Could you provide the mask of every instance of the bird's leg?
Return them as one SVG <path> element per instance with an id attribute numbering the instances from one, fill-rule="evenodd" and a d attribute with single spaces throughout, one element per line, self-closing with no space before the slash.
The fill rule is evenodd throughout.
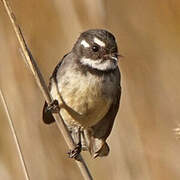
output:
<path id="1" fill-rule="evenodd" d="M 58 100 L 54 100 L 47 106 L 46 111 L 50 111 L 52 113 L 57 113 L 61 110 L 60 109 L 59 105 Z"/>
<path id="2" fill-rule="evenodd" d="M 75 127 L 75 128 L 72 133 L 72 137 L 74 141 L 76 144 L 75 148 L 74 149 L 69 151 L 68 154 L 70 158 L 75 158 L 73 159 L 79 160 L 79 155 L 82 149 L 81 140 L 81 128 L 79 127 Z"/>

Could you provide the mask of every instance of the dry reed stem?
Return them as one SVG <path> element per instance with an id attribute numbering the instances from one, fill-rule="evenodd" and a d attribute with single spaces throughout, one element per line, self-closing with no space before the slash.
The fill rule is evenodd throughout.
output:
<path id="1" fill-rule="evenodd" d="M 0 96 L 2 100 L 2 103 L 4 107 L 5 111 L 7 115 L 9 125 L 12 132 L 13 137 L 16 145 L 20 161 L 22 165 L 23 170 L 25 177 L 26 180 L 30 180 L 30 178 L 27 167 L 25 161 L 22 151 L 17 135 L 13 122 L 12 118 L 10 114 L 6 100 L 3 93 L 1 89 L 0 90 Z"/>
<path id="2" fill-rule="evenodd" d="M 47 103 L 50 104 L 53 100 L 49 92 L 43 77 L 36 63 L 36 62 L 27 46 L 20 28 L 16 21 L 15 15 L 14 14 L 7 0 L 2 0 L 3 3 L 7 13 L 9 17 L 11 22 L 17 38 L 19 43 L 22 50 L 23 56 L 26 60 L 32 72 L 41 91 Z M 75 144 L 63 120 L 60 114 L 60 113 L 53 114 L 53 115 L 56 121 L 57 125 L 63 136 L 67 144 L 70 149 L 74 149 L 75 148 Z M 93 179 L 86 164 L 81 155 L 79 155 L 79 161 L 76 160 L 76 162 L 85 180 L 91 180 Z"/>

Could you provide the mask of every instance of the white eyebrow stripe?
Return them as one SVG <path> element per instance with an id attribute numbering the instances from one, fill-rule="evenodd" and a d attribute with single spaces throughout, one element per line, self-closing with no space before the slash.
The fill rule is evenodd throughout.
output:
<path id="1" fill-rule="evenodd" d="M 100 46 L 105 47 L 105 43 L 96 37 L 94 38 L 94 42 Z"/>
<path id="2" fill-rule="evenodd" d="M 81 42 L 81 46 L 82 45 L 86 48 L 91 46 L 86 42 L 88 41 L 82 40 Z"/>

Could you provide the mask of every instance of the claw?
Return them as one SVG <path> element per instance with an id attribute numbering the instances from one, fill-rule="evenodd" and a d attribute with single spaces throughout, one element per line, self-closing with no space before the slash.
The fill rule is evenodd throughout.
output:
<path id="1" fill-rule="evenodd" d="M 60 110 L 59 104 L 57 100 L 53 100 L 48 106 L 46 110 L 51 112 L 52 113 L 58 113 Z"/>
<path id="2" fill-rule="evenodd" d="M 77 160 L 78 160 L 79 155 L 81 151 L 82 147 L 81 148 L 81 143 L 78 143 L 74 149 L 69 151 L 68 153 L 69 157 L 69 158 L 73 158 Z"/>

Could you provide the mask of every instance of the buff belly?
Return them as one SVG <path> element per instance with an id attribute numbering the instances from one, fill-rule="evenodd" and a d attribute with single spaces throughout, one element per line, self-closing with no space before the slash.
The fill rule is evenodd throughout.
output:
<path id="1" fill-rule="evenodd" d="M 51 94 L 54 99 L 57 99 L 60 105 L 60 112 L 64 120 L 67 125 L 72 126 L 90 127 L 94 125 L 104 117 L 108 111 L 112 103 L 112 95 L 113 93 L 111 88 L 113 86 L 112 82 L 108 82 L 108 80 L 104 81 L 98 77 L 94 77 L 93 75 L 85 76 L 80 75 L 76 73 L 76 76 L 71 76 L 71 78 L 66 77 L 66 75 L 57 82 L 59 82 L 56 86 L 54 81 L 50 82 L 52 83 Z"/>

